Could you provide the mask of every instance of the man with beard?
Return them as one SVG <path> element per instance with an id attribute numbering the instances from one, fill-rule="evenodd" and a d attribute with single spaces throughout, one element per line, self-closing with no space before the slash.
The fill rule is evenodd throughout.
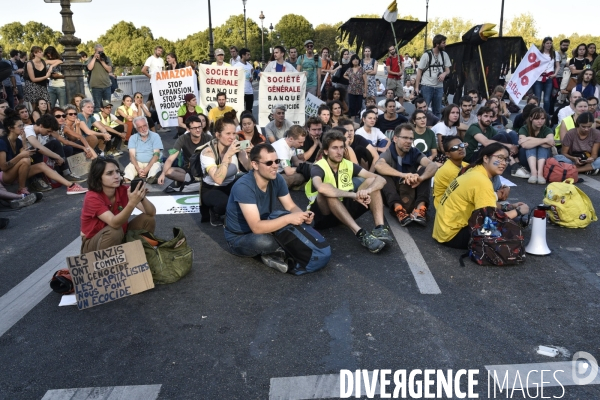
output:
<path id="1" fill-rule="evenodd" d="M 580 74 L 579 74 L 576 86 L 572 89 L 572 93 L 576 92 L 580 92 L 583 98 L 596 97 L 596 98 L 600 97 L 599 89 L 597 85 L 593 69 L 586 69 Z"/>
<path id="2" fill-rule="evenodd" d="M 321 147 L 321 138 L 323 131 L 323 124 L 321 120 L 317 117 L 311 117 L 307 119 L 305 124 L 305 128 L 308 133 L 305 139 L 303 147 L 303 154 L 298 157 L 306 162 L 314 163 L 317 155 Z"/>
<path id="3" fill-rule="evenodd" d="M 297 68 L 298 56 L 298 52 L 296 48 L 295 47 L 291 47 L 289 50 L 289 58 L 285 61 L 290 64 L 295 68 Z"/>
<path id="4" fill-rule="evenodd" d="M 286 108 L 284 105 L 275 105 L 272 109 L 272 115 L 273 119 L 265 127 L 265 136 L 269 143 L 273 143 L 285 136 L 285 132 L 294 124 L 285 118 Z"/>
<path id="5" fill-rule="evenodd" d="M 471 96 L 463 96 L 460 100 L 460 109 L 459 122 L 460 124 L 457 129 L 461 138 L 463 138 L 467 129 L 473 124 L 478 124 L 478 119 L 476 113 L 473 112 L 473 104 Z"/>
<path id="6" fill-rule="evenodd" d="M 345 135 L 346 137 L 346 145 L 353 149 L 359 163 L 362 167 L 372 171 L 374 163 L 379 159 L 379 153 L 371 143 L 370 141 L 363 137 L 355 134 L 355 127 L 352 121 L 346 118 L 338 120 L 338 125 L 343 127 L 346 131 Z"/>
<path id="7" fill-rule="evenodd" d="M 306 94 L 310 93 L 316 97 L 320 97 L 321 75 L 321 69 L 322 61 L 319 55 L 314 52 L 314 43 L 311 39 L 305 41 L 306 54 L 303 55 L 298 58 L 296 66 L 297 72 L 306 72 Z"/>
<path id="8" fill-rule="evenodd" d="M 271 234 L 289 224 L 295 225 L 308 224 L 312 223 L 314 214 L 309 211 L 302 211 L 293 201 L 283 177 L 277 172 L 280 161 L 277 157 L 276 151 L 270 144 L 261 143 L 252 148 L 250 155 L 252 170 L 239 179 L 233 186 L 227 203 L 226 220 L 224 231 L 229 250 L 234 255 L 244 257 L 254 257 L 260 255 L 264 264 L 283 273 L 288 272 L 288 266 L 285 260 L 285 253 Z M 269 219 L 269 215 L 277 208 L 276 200 L 290 213 L 274 219 Z"/>
<path id="9" fill-rule="evenodd" d="M 124 176 L 126 183 L 139 176 L 140 178 L 145 179 L 147 183 L 151 184 L 155 183 L 161 170 L 160 157 L 163 149 L 163 145 L 159 135 L 149 130 L 148 123 L 145 117 L 141 116 L 133 119 L 133 124 L 139 134 L 131 136 L 128 145 L 130 158 L 130 162 L 126 167 L 124 171 Z"/>
<path id="10" fill-rule="evenodd" d="M 322 139 L 323 158 L 313 165 L 311 171 L 311 180 L 305 185 L 305 192 L 310 202 L 309 208 L 315 212 L 315 228 L 327 228 L 335 226 L 341 223 L 351 229 L 361 244 L 374 254 L 382 250 L 386 243 L 394 242 L 389 232 L 389 228 L 384 225 L 383 206 L 381 191 L 385 183 L 384 178 L 368 171 L 344 158 L 346 138 L 343 133 L 337 130 L 331 130 Z M 376 228 L 369 232 L 358 225 L 355 220 L 370 209 Z M 359 187 L 355 187 L 353 181 L 354 177 L 360 177 L 365 179 Z"/>
<path id="11" fill-rule="evenodd" d="M 214 124 L 217 120 L 221 118 L 227 113 L 234 109 L 226 104 L 227 97 L 225 92 L 220 92 L 216 95 L 217 99 L 218 107 L 213 108 L 209 111 L 208 118 L 210 122 Z"/>
<path id="12" fill-rule="evenodd" d="M 434 36 L 433 41 L 433 49 L 428 51 L 423 54 L 419 61 L 415 86 L 415 92 L 417 95 L 421 94 L 426 101 L 428 106 L 431 106 L 433 114 L 439 118 L 441 118 L 443 90 L 443 82 L 450 72 L 451 61 L 449 55 L 444 51 L 446 44 L 446 37 L 439 34 Z"/>
<path id="13" fill-rule="evenodd" d="M 412 145 L 414 140 L 413 126 L 405 122 L 394 129 L 393 144 L 383 153 L 375 165 L 376 172 L 383 176 L 387 183 L 382 190 L 384 201 L 399 221 L 401 225 L 405 226 L 414 221 L 423 226 L 426 226 L 426 214 L 429 203 L 431 180 L 438 168 L 437 163 L 433 162 Z"/>
<path id="14" fill-rule="evenodd" d="M 402 56 L 397 54 L 395 46 L 389 46 L 389 56 L 385 59 L 385 64 L 387 68 L 388 77 L 387 75 L 386 89 L 395 91 L 394 92 L 395 97 L 400 96 L 400 93 L 403 93 L 402 74 L 403 75 L 404 68 Z"/>

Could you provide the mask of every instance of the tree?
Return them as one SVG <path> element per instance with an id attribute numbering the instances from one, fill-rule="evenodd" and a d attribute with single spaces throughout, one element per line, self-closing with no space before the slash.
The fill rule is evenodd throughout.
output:
<path id="1" fill-rule="evenodd" d="M 215 44 L 215 48 L 223 48 L 228 55 L 229 46 L 235 46 L 239 49 L 245 47 L 244 34 L 244 16 L 242 14 L 232 16 L 222 25 L 213 29 L 213 35 Z M 261 35 L 260 28 L 256 22 L 249 18 L 246 21 L 246 27 L 248 47 L 251 53 L 252 58 L 256 59 L 260 59 L 261 49 Z M 229 56 L 225 56 L 227 61 Z"/>
<path id="2" fill-rule="evenodd" d="M 330 52 L 330 56 L 335 59 L 338 55 L 338 48 L 337 39 L 338 33 L 337 29 L 339 25 L 325 24 L 319 24 L 315 29 L 313 38 L 314 42 L 318 49 L 325 47 L 329 48 Z"/>
<path id="3" fill-rule="evenodd" d="M 531 13 L 525 13 L 517 16 L 510 21 L 509 26 L 505 34 L 507 36 L 521 36 L 525 42 L 528 48 L 533 44 L 540 45 L 542 40 L 537 38 L 538 32 L 537 26 L 534 18 Z"/>
<path id="4" fill-rule="evenodd" d="M 58 43 L 58 39 L 62 36 L 62 32 L 56 31 L 42 23 L 30 21 L 24 25 L 18 22 L 10 23 L 0 27 L 0 43 L 8 52 L 12 49 L 16 49 L 29 52 L 32 46 L 38 46 L 44 48 L 48 46 L 55 46 L 59 52 L 64 51 L 63 46 Z"/>
<path id="5" fill-rule="evenodd" d="M 311 23 L 303 16 L 292 14 L 285 14 L 275 26 L 276 31 L 272 35 L 270 42 L 274 45 L 283 44 L 288 49 L 295 46 L 298 50 L 299 54 L 303 54 L 304 42 L 309 39 L 314 40 L 314 36 L 315 32 Z M 276 35 L 281 36 L 277 39 Z"/>
<path id="6" fill-rule="evenodd" d="M 188 36 L 185 39 L 179 40 L 175 43 L 176 54 L 179 62 L 183 62 L 187 60 L 193 60 L 197 61 L 208 60 L 208 55 L 209 51 L 208 46 L 209 37 L 208 33 L 208 29 Z"/>

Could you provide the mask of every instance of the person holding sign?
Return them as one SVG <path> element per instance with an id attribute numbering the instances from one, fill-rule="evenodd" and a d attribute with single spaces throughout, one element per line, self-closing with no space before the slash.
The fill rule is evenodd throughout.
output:
<path id="1" fill-rule="evenodd" d="M 225 215 L 228 199 L 237 175 L 240 171 L 238 160 L 248 171 L 251 167 L 247 154 L 244 150 L 249 142 L 242 143 L 236 139 L 236 124 L 232 119 L 222 118 L 215 125 L 215 138 L 202 151 L 200 157 L 202 169 L 204 174 L 200 194 L 202 205 L 209 207 L 211 226 L 222 226 L 221 216 Z"/>
<path id="2" fill-rule="evenodd" d="M 187 129 L 186 122 L 189 117 L 201 114 L 203 114 L 203 110 L 197 103 L 197 98 L 193 93 L 189 93 L 184 96 L 184 104 L 181 105 L 177 112 L 178 118 L 178 122 L 177 133 L 175 139 L 184 134 Z"/>
<path id="3" fill-rule="evenodd" d="M 234 110 L 231 106 L 226 105 L 227 100 L 227 96 L 225 92 L 218 92 L 216 98 L 217 96 L 217 101 L 218 107 L 212 108 L 209 112 L 208 116 L 210 124 L 214 124 L 227 113 Z"/>
<path id="4" fill-rule="evenodd" d="M 119 164 L 113 159 L 100 157 L 92 161 L 87 181 L 89 189 L 84 199 L 81 215 L 81 254 L 105 249 L 123 243 L 125 235 L 128 230 L 143 230 L 154 233 L 156 223 L 155 219 L 156 211 L 155 207 L 146 197 L 147 191 L 146 184 L 142 181 L 133 187 L 122 185 L 122 178 Z M 139 209 L 143 213 L 128 221 L 135 208 Z"/>
<path id="5" fill-rule="evenodd" d="M 217 48 L 214 53 L 217 60 L 210 65 L 217 66 L 229 66 L 231 65 L 225 62 L 224 63 L 224 58 L 225 54 L 223 49 Z"/>
<path id="6" fill-rule="evenodd" d="M 273 50 L 272 59 L 267 65 L 264 70 L 264 72 L 297 72 L 295 67 L 290 63 L 284 60 L 285 54 L 286 52 L 284 46 L 275 46 Z"/>

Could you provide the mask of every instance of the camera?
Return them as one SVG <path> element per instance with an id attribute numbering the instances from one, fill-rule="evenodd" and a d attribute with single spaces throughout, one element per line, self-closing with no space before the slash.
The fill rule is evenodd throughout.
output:
<path id="1" fill-rule="evenodd" d="M 100 52 L 99 54 L 100 58 L 102 61 L 106 61 L 107 57 L 105 53 L 104 52 Z"/>

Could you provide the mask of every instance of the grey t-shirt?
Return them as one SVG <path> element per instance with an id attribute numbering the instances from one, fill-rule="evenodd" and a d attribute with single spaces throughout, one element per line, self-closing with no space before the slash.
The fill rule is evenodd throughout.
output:
<path id="1" fill-rule="evenodd" d="M 174 145 L 174 149 L 183 154 L 184 168 L 188 168 L 189 164 L 190 157 L 194 154 L 196 148 L 206 143 L 212 139 L 212 136 L 206 133 L 202 133 L 200 142 L 198 144 L 194 144 L 191 139 L 190 133 L 188 132 L 178 138 Z"/>
<path id="2" fill-rule="evenodd" d="M 445 67 L 451 67 L 450 58 L 447 53 L 443 51 L 439 54 L 437 56 L 431 51 L 433 58 L 431 61 L 431 67 L 428 69 L 430 62 L 430 51 L 424 53 L 420 59 L 418 66 L 419 69 L 423 70 L 420 85 L 424 86 L 443 87 L 443 82 L 439 82 L 438 79 L 439 74 L 444 72 Z"/>
<path id="3" fill-rule="evenodd" d="M 265 127 L 266 138 L 269 139 L 272 137 L 274 137 L 276 141 L 284 137 L 286 131 L 294 124 L 286 119 L 284 119 L 283 123 L 281 128 L 277 128 L 274 120 L 268 123 Z"/>
<path id="4" fill-rule="evenodd" d="M 91 77 L 89 83 L 90 88 L 102 88 L 111 87 L 112 83 L 110 79 L 109 74 L 102 65 L 100 61 L 96 60 L 93 70 L 91 72 Z M 113 67 L 111 59 L 108 56 L 106 59 L 106 64 L 112 68 Z M 89 64 L 93 58 L 93 56 L 89 59 L 87 64 Z"/>

